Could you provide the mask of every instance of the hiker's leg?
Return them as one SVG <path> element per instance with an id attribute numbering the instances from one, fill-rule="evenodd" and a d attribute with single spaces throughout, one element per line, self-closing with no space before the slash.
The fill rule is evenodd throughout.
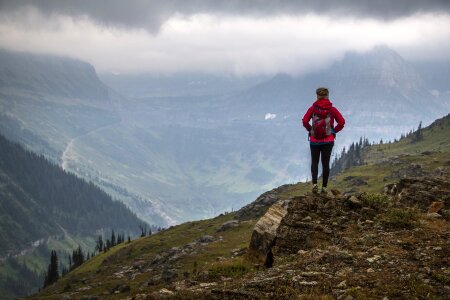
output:
<path id="1" fill-rule="evenodd" d="M 312 182 L 313 184 L 317 184 L 318 171 L 318 167 L 320 155 L 320 146 L 310 145 L 311 153 L 311 168 Z"/>
<path id="2" fill-rule="evenodd" d="M 323 187 L 327 187 L 328 180 L 330 169 L 329 164 L 333 146 L 334 146 L 334 143 L 328 143 L 324 145 L 322 145 L 321 153 L 322 171 Z"/>

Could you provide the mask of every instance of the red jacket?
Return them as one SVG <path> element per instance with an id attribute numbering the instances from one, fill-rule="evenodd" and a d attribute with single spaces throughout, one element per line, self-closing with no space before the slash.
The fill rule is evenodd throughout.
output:
<path id="1" fill-rule="evenodd" d="M 318 106 L 323 109 L 331 109 L 331 117 L 330 124 L 336 133 L 342 130 L 345 124 L 345 120 L 337 108 L 333 107 L 331 102 L 327 99 L 322 98 L 315 101 L 311 107 L 306 112 L 302 119 L 303 125 L 309 133 L 311 131 L 312 127 L 309 122 L 313 116 L 314 106 Z M 320 140 L 316 139 L 312 136 L 310 137 L 310 141 L 314 143 L 327 142 L 334 142 L 334 136 L 330 135 L 325 138 Z M 334 127 L 334 119 L 337 123 L 337 127 Z"/>

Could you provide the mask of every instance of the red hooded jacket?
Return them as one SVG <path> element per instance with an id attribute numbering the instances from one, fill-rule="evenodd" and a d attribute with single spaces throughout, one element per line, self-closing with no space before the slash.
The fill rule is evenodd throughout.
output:
<path id="1" fill-rule="evenodd" d="M 337 108 L 333 107 L 331 102 L 327 99 L 321 98 L 314 102 L 312 106 L 306 112 L 302 119 L 303 125 L 309 133 L 311 131 L 312 127 L 309 122 L 313 116 L 314 106 L 319 106 L 320 108 L 328 110 L 331 109 L 331 117 L 330 124 L 334 131 L 335 134 L 343 129 L 345 124 L 345 120 Z M 319 143 L 334 142 L 334 136 L 330 135 L 323 139 L 315 139 L 312 135 L 310 138 L 310 142 L 315 143 Z M 334 127 L 334 119 L 337 123 L 338 126 Z"/>

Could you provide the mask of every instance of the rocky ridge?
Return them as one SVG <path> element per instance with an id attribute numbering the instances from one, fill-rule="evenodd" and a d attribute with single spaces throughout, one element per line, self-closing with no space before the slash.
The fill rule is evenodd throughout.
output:
<path id="1" fill-rule="evenodd" d="M 411 286 L 414 282 L 430 295 L 445 298 L 450 291 L 449 229 L 450 185 L 448 178 L 442 177 L 429 177 L 425 178 L 403 178 L 396 184 L 385 185 L 387 194 L 371 195 L 363 193 L 356 195 L 342 195 L 336 190 L 333 196 L 308 194 L 287 199 L 279 199 L 257 223 L 253 232 L 249 248 L 250 256 L 268 267 L 275 266 L 276 272 L 280 277 L 273 280 L 278 281 L 287 276 L 291 278 L 290 286 L 297 290 L 297 295 L 307 291 L 306 287 L 314 287 L 317 291 L 339 298 L 350 296 L 379 297 L 411 297 Z M 259 296 L 263 298 L 271 295 L 262 293 L 262 279 Z M 282 263 L 286 259 L 290 261 L 285 267 Z"/>

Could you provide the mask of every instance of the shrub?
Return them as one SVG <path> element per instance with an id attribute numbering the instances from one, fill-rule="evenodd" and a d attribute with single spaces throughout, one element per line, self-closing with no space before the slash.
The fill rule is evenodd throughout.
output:
<path id="1" fill-rule="evenodd" d="M 375 209 L 387 208 L 390 204 L 390 198 L 386 194 L 372 193 L 370 194 L 364 194 L 361 199 L 363 205 Z"/>
<path id="2" fill-rule="evenodd" d="M 389 227 L 396 228 L 411 228 L 416 226 L 418 222 L 419 217 L 419 213 L 417 209 L 405 208 L 395 208 L 388 211 L 384 216 L 382 220 L 385 225 Z"/>

